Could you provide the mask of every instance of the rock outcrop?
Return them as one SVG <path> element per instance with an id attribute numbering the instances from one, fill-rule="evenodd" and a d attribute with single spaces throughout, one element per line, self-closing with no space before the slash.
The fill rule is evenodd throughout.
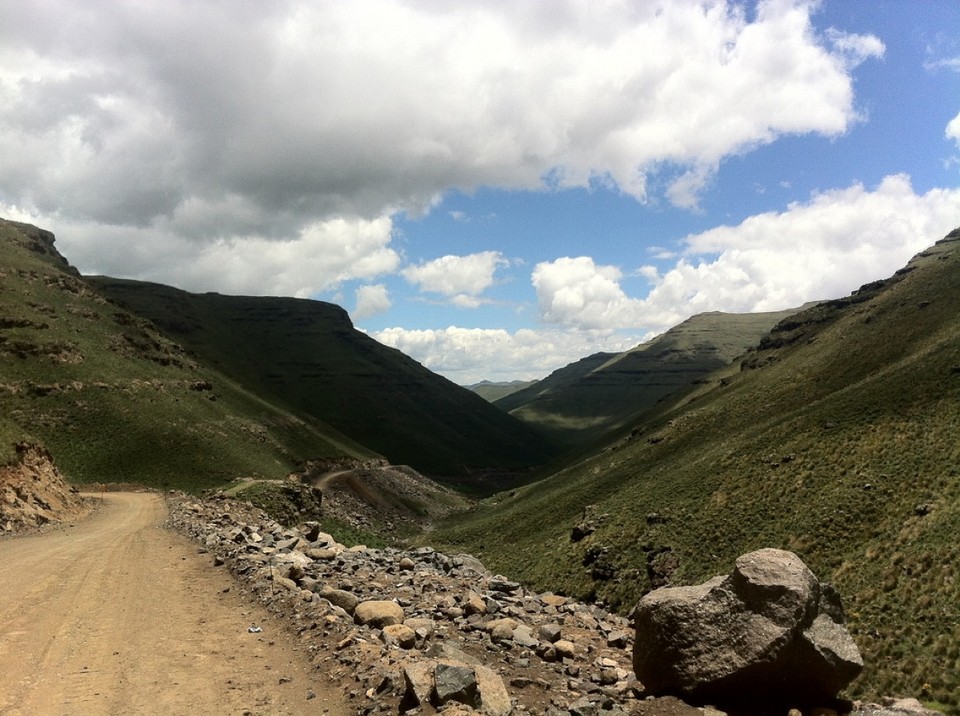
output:
<path id="1" fill-rule="evenodd" d="M 791 552 L 765 548 L 739 557 L 731 575 L 717 577 L 699 586 L 662 588 L 649 593 L 640 601 L 635 612 L 636 632 L 633 663 L 637 677 L 652 693 L 677 695 L 701 702 L 732 703 L 748 702 L 816 705 L 830 700 L 859 673 L 863 665 L 858 649 L 844 626 L 839 596 L 831 586 L 820 583 L 802 561 Z"/>
<path id="2" fill-rule="evenodd" d="M 26 443 L 16 445 L 17 463 L 0 467 L 0 534 L 8 534 L 37 528 L 47 524 L 76 518 L 87 511 L 87 505 L 75 489 L 66 483 L 46 450 L 38 446 Z"/>

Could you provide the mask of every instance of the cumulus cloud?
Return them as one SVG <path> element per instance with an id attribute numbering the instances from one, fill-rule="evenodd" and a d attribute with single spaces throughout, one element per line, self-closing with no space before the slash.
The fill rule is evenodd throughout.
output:
<path id="1" fill-rule="evenodd" d="M 474 308 L 481 305 L 480 295 L 494 284 L 494 275 L 498 267 L 510 264 L 500 253 L 492 250 L 463 256 L 449 255 L 402 269 L 401 273 L 409 282 L 423 291 L 434 293 L 451 298 L 454 304 L 464 308 Z"/>
<path id="2" fill-rule="evenodd" d="M 354 321 L 358 321 L 386 312 L 392 305 L 388 290 L 384 284 L 376 284 L 374 285 L 364 285 L 357 288 L 355 294 L 355 309 L 351 312 L 351 316 Z"/>
<path id="3" fill-rule="evenodd" d="M 890 175 L 872 190 L 860 184 L 816 194 L 807 202 L 792 203 L 785 211 L 755 215 L 735 226 L 723 226 L 685 238 L 686 256 L 664 274 L 648 275 L 656 285 L 642 301 L 645 325 L 661 328 L 671 326 L 693 314 L 711 310 L 742 312 L 777 310 L 815 300 L 843 296 L 864 283 L 891 275 L 915 254 L 960 224 L 960 189 L 936 189 L 917 195 L 906 175 Z M 708 255 L 716 258 L 698 259 Z"/>
<path id="4" fill-rule="evenodd" d="M 621 284 L 625 275 L 619 267 L 598 264 L 590 257 L 563 258 L 538 264 L 531 274 L 537 292 L 541 320 L 557 327 L 515 331 L 451 327 L 440 330 L 409 330 L 394 327 L 374 334 L 377 339 L 406 353 L 436 371 L 462 383 L 518 377 L 537 378 L 596 351 L 624 351 L 696 314 L 707 311 L 747 312 L 781 310 L 809 301 L 844 296 L 864 283 L 891 275 L 917 253 L 956 227 L 960 220 L 960 189 L 933 189 L 924 194 L 915 193 L 907 176 L 893 174 L 871 189 L 860 184 L 815 194 L 807 201 L 790 204 L 784 211 L 755 215 L 734 226 L 724 226 L 684 238 L 684 254 L 668 271 L 645 265 L 636 271 L 654 286 L 644 296 L 629 296 Z"/>
<path id="5" fill-rule="evenodd" d="M 307 225 L 293 239 L 273 240 L 263 237 L 228 237 L 199 245 L 187 238 L 152 227 L 105 227 L 95 223 L 43 222 L 31 215 L 8 206 L 10 212 L 3 211 L 56 232 L 58 248 L 73 264 L 84 268 L 85 272 L 128 277 L 159 282 L 198 292 L 215 291 L 232 294 L 310 297 L 351 280 L 367 280 L 396 271 L 401 257 L 391 248 L 392 222 L 389 216 L 371 220 L 341 217 Z"/>
<path id="6" fill-rule="evenodd" d="M 857 63 L 884 52 L 875 36 L 815 32 L 810 20 L 816 2 L 764 0 L 749 21 L 741 4 L 719 0 L 654 4 L 589 0 L 517 4 L 469 0 L 452 4 L 391 0 L 344 3 L 279 2 L 121 4 L 99 0 L 81 3 L 53 0 L 5 7 L 0 49 L 0 200 L 44 216 L 102 225 L 155 228 L 189 240 L 212 242 L 240 236 L 290 240 L 310 225 L 338 216 L 377 217 L 399 211 L 426 212 L 446 190 L 489 186 L 530 189 L 579 186 L 603 181 L 644 200 L 649 177 L 665 165 L 692 173 L 672 191 L 673 199 L 687 205 L 720 159 L 789 134 L 841 135 L 856 119 L 850 71 Z"/>
<path id="7" fill-rule="evenodd" d="M 618 352 L 634 347 L 642 340 L 634 336 L 624 336 L 609 332 L 601 332 L 522 329 L 514 332 L 498 329 L 463 328 L 452 326 L 444 329 L 410 330 L 398 327 L 390 328 L 372 334 L 377 340 L 414 358 L 429 368 L 461 384 L 470 384 L 485 380 L 540 379 L 557 368 L 599 351 Z"/>
<path id="8" fill-rule="evenodd" d="M 620 286 L 621 270 L 614 266 L 596 265 L 591 257 L 564 257 L 554 261 L 538 263 L 532 274 L 532 282 L 536 290 L 541 318 L 544 322 L 582 329 L 607 329 L 636 327 L 642 322 L 642 302 L 637 299 L 628 297 Z"/>
<path id="9" fill-rule="evenodd" d="M 537 293 L 541 321 L 580 330 L 607 330 L 662 331 L 695 314 L 708 311 L 748 312 L 780 310 L 808 302 L 845 295 L 864 283 L 891 275 L 916 253 L 960 224 L 960 190 L 934 189 L 922 195 L 915 194 L 907 175 L 890 175 L 872 190 L 860 184 L 816 194 L 808 201 L 790 204 L 785 211 L 753 215 L 738 225 L 720 227 L 684 238 L 685 254 L 668 270 L 661 272 L 649 265 L 636 270 L 654 286 L 645 296 L 629 296 L 622 287 L 623 272 L 619 267 L 598 265 L 590 257 L 564 258 L 538 264 L 530 277 Z"/>

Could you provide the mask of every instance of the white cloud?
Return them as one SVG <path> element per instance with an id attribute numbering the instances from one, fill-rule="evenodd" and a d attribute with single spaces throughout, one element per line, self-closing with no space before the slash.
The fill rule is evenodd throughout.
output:
<path id="1" fill-rule="evenodd" d="M 498 267 L 510 264 L 498 251 L 486 251 L 463 256 L 448 255 L 404 269 L 400 272 L 411 284 L 418 286 L 421 291 L 435 293 L 452 298 L 455 304 L 461 307 L 472 308 L 480 305 L 479 296 L 494 284 L 494 275 Z"/>
<path id="2" fill-rule="evenodd" d="M 630 349 L 641 342 L 640 338 L 604 332 L 546 330 L 519 330 L 513 333 L 500 329 L 461 328 L 452 326 L 445 329 L 413 330 L 395 327 L 371 334 L 380 342 L 400 350 L 429 368 L 460 384 L 470 384 L 485 380 L 540 379 L 556 369 L 593 353 L 603 351 L 618 352 Z"/>
<path id="3" fill-rule="evenodd" d="M 638 273 L 654 285 L 646 296 L 629 296 L 621 286 L 622 273 L 617 267 L 596 265 L 591 257 L 563 258 L 538 264 L 532 276 L 543 321 L 576 329 L 632 329 L 636 331 L 662 331 L 695 314 L 708 311 L 749 312 L 779 310 L 814 300 L 840 297 L 863 284 L 892 274 L 913 256 L 960 224 L 960 190 L 935 189 L 918 196 L 905 175 L 890 175 L 872 190 L 859 184 L 814 195 L 809 201 L 793 203 L 784 211 L 755 215 L 735 226 L 724 226 L 684 238 L 685 254 L 672 268 L 661 273 L 653 266 L 641 266 Z"/>
<path id="4" fill-rule="evenodd" d="M 629 296 L 620 285 L 624 275 L 618 267 L 598 265 L 590 257 L 564 258 L 538 264 L 531 275 L 538 294 L 542 321 L 558 324 L 558 328 L 515 331 L 453 327 L 441 330 L 409 330 L 392 327 L 373 335 L 382 342 L 399 349 L 433 369 L 460 383 L 539 377 L 597 351 L 624 351 L 696 313 L 718 310 L 740 312 L 777 310 L 800 305 L 806 301 L 844 296 L 864 283 L 890 276 L 916 254 L 960 224 L 960 189 L 936 189 L 916 195 L 907 176 L 892 174 L 871 190 L 859 184 L 816 194 L 807 201 L 794 203 L 783 211 L 755 215 L 735 226 L 721 227 L 685 238 L 686 254 L 670 269 L 661 273 L 653 266 L 643 266 L 636 272 L 654 284 L 646 296 Z"/>
<path id="5" fill-rule="evenodd" d="M 152 227 L 105 227 L 92 222 L 72 223 L 62 220 L 44 221 L 20 211 L 22 219 L 54 231 L 60 251 L 85 272 L 155 281 L 194 291 L 216 291 L 233 294 L 310 297 L 351 280 L 369 280 L 395 271 L 401 262 L 398 254 L 391 248 L 392 222 L 388 216 L 372 220 L 342 217 L 314 223 L 306 227 L 293 239 L 273 240 L 262 237 L 231 237 L 200 244 L 178 235 Z"/>
<path id="6" fill-rule="evenodd" d="M 960 56 L 946 58 L 925 62 L 923 67 L 929 71 L 937 70 L 942 68 L 957 72 L 960 72 Z"/>
<path id="7" fill-rule="evenodd" d="M 951 120 L 946 127 L 945 134 L 947 138 L 952 139 L 956 142 L 960 149 L 960 112 L 958 115 Z"/>
<path id="8" fill-rule="evenodd" d="M 338 216 L 377 217 L 397 211 L 427 212 L 450 187 L 468 191 L 483 186 L 529 189 L 580 186 L 609 182 L 641 200 L 647 197 L 648 178 L 664 168 L 695 172 L 673 190 L 674 199 L 691 206 L 698 187 L 723 158 L 790 134 L 840 135 L 857 119 L 850 73 L 858 61 L 883 54 L 883 45 L 874 36 L 816 32 L 809 21 L 816 2 L 762 0 L 750 22 L 739 2 L 717 0 L 655 4 L 589 0 L 518 4 L 468 0 L 450 4 L 404 0 L 371 0 L 361 3 L 270 2 L 180 4 L 53 1 L 5 7 L 0 50 L 0 199 L 40 215 L 107 226 L 150 227 L 191 240 L 212 242 L 238 236 L 295 239 L 307 226 Z"/>
<path id="9" fill-rule="evenodd" d="M 655 287 L 643 301 L 644 324 L 653 328 L 669 327 L 696 313 L 712 310 L 739 312 L 776 310 L 802 304 L 807 301 L 843 296 L 864 283 L 891 275 L 913 256 L 960 224 L 960 190 L 934 189 L 920 196 L 914 192 L 907 175 L 890 175 L 872 190 L 859 184 L 814 195 L 808 202 L 790 204 L 785 212 L 754 215 L 738 225 L 720 227 L 685 238 L 687 256 L 663 274 L 654 278 Z M 717 255 L 711 260 L 696 260 L 701 255 Z"/>
<path id="10" fill-rule="evenodd" d="M 546 322 L 581 329 L 635 328 L 642 324 L 642 304 L 639 300 L 628 297 L 620 286 L 621 272 L 616 266 L 597 266 L 591 257 L 563 257 L 551 262 L 538 263 L 532 274 L 532 281 L 537 293 L 541 319 Z"/>
<path id="11" fill-rule="evenodd" d="M 386 312 L 392 305 L 388 290 L 384 284 L 377 284 L 373 285 L 364 285 L 357 288 L 355 294 L 355 308 L 351 315 L 352 320 L 357 321 Z"/>

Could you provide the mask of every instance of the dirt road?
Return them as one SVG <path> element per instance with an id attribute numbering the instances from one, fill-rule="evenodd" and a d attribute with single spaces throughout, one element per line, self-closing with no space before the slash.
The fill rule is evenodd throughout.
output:
<path id="1" fill-rule="evenodd" d="M 134 714 L 352 714 L 335 684 L 329 684 L 265 611 L 245 600 L 229 574 L 215 569 L 191 542 L 160 527 L 167 512 L 160 496 L 144 493 L 107 493 L 104 508 L 74 526 L 36 536 L 0 541 L 0 713 L 4 716 Z M 261 626 L 262 634 L 247 633 L 250 625 Z"/>

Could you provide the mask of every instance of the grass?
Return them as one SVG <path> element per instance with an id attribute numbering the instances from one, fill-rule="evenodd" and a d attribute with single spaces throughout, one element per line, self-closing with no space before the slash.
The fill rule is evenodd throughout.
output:
<path id="1" fill-rule="evenodd" d="M 497 406 L 541 429 L 569 446 L 580 446 L 594 442 L 626 424 L 634 417 L 655 407 L 658 402 L 704 378 L 712 372 L 727 365 L 736 357 L 754 345 L 779 321 L 795 313 L 797 309 L 778 312 L 747 314 L 705 313 L 694 316 L 647 343 L 620 354 L 597 353 L 565 367 L 525 389 L 513 392 L 495 402 Z"/>
<path id="2" fill-rule="evenodd" d="M 45 444 L 71 482 L 138 482 L 159 487 L 175 487 L 196 492 L 242 475 L 282 478 L 307 458 L 344 455 L 366 457 L 373 454 L 317 420 L 273 404 L 196 359 L 146 322 L 107 300 L 69 269 L 42 231 L 0 221 L 0 409 L 5 418 L 0 424 L 0 455 L 9 460 L 14 442 L 28 438 Z"/>
<path id="3" fill-rule="evenodd" d="M 434 374 L 396 350 L 385 347 L 354 328 L 344 310 L 331 304 L 290 298 L 258 298 L 192 294 L 160 285 L 93 277 L 95 286 L 157 325 L 200 360 L 259 395 L 299 413 L 312 415 L 397 464 L 408 464 L 431 476 L 454 478 L 469 485 L 471 475 L 480 468 L 519 469 L 542 463 L 557 452 L 554 445 L 536 430 L 498 410 L 477 395 Z"/>
<path id="4" fill-rule="evenodd" d="M 691 584 L 728 571 L 739 554 L 765 546 L 796 551 L 821 578 L 834 582 L 843 596 L 850 630 L 865 656 L 866 669 L 848 691 L 851 697 L 909 694 L 960 709 L 960 545 L 960 442 L 960 315 L 960 240 L 940 244 L 911 263 L 911 270 L 845 300 L 807 310 L 772 334 L 764 349 L 749 354 L 743 370 L 729 370 L 676 401 L 645 414 L 621 438 L 533 485 L 503 493 L 440 526 L 428 539 L 441 548 L 475 553 L 492 569 L 521 578 L 536 588 L 601 601 L 625 613 L 666 572 L 673 584 Z M 601 518 L 594 533 L 577 543 L 569 535 L 589 504 Z M 595 570 L 591 558 L 606 547 L 605 569 Z"/>

